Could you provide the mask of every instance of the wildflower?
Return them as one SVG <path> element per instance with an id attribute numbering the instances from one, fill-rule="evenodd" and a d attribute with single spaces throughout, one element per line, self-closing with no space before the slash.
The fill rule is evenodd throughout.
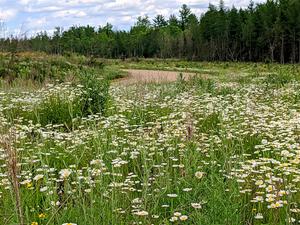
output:
<path id="1" fill-rule="evenodd" d="M 92 190 L 90 189 L 85 189 L 84 191 L 87 193 L 91 193 Z"/>
<path id="2" fill-rule="evenodd" d="M 270 204 L 272 205 L 268 205 L 268 208 L 271 209 L 279 208 L 283 206 L 284 205 L 280 202 L 278 201 L 275 203 Z"/>
<path id="3" fill-rule="evenodd" d="M 45 219 L 46 218 L 46 214 L 45 213 L 41 213 L 37 216 L 41 219 Z"/>
<path id="4" fill-rule="evenodd" d="M 43 178 L 45 176 L 43 175 L 39 174 L 37 175 L 32 179 L 36 181 L 37 181 Z"/>
<path id="5" fill-rule="evenodd" d="M 173 216 L 175 217 L 171 217 L 170 222 L 174 222 L 178 221 L 178 217 Z"/>
<path id="6" fill-rule="evenodd" d="M 180 212 L 176 212 L 175 211 L 174 216 L 178 217 L 182 215 Z"/>
<path id="7" fill-rule="evenodd" d="M 196 178 L 201 179 L 204 175 L 204 173 L 203 172 L 199 172 L 199 171 L 195 173 Z"/>
<path id="8" fill-rule="evenodd" d="M 173 198 L 175 198 L 179 195 L 175 194 L 167 194 L 168 197 Z"/>
<path id="9" fill-rule="evenodd" d="M 102 164 L 102 160 L 98 159 L 94 160 L 93 160 L 89 163 L 92 165 L 101 165 Z"/>
<path id="10" fill-rule="evenodd" d="M 250 201 L 253 202 L 263 202 L 264 200 L 265 199 L 261 196 L 257 196 L 252 200 Z M 270 198 L 269 200 L 271 200 Z"/>
<path id="11" fill-rule="evenodd" d="M 188 192 L 192 191 L 192 188 L 184 188 L 183 190 L 184 192 Z"/>
<path id="12" fill-rule="evenodd" d="M 297 220 L 296 219 L 291 217 L 290 219 L 289 217 L 289 222 L 292 223 L 293 223 Z"/>
<path id="13" fill-rule="evenodd" d="M 26 184 L 26 188 L 29 189 L 33 187 L 31 186 L 33 186 L 31 182 Z"/>
<path id="14" fill-rule="evenodd" d="M 275 204 L 276 208 L 284 207 L 283 206 L 282 201 L 277 201 Z"/>
<path id="15" fill-rule="evenodd" d="M 203 206 L 199 203 L 191 203 L 191 206 L 195 209 L 201 209 L 202 207 Z"/>
<path id="16" fill-rule="evenodd" d="M 64 169 L 59 172 L 62 179 L 66 179 L 71 175 L 72 171 L 68 169 Z"/>
<path id="17" fill-rule="evenodd" d="M 280 190 L 278 193 L 279 196 L 283 196 L 287 194 L 288 193 L 284 190 Z"/>
<path id="18" fill-rule="evenodd" d="M 32 222 L 31 225 L 38 225 L 38 222 Z"/>
<path id="19" fill-rule="evenodd" d="M 300 209 L 294 208 L 295 209 L 290 209 L 291 212 L 296 213 L 300 213 Z"/>
<path id="20" fill-rule="evenodd" d="M 72 223 L 64 223 L 61 225 L 76 225 L 78 224 Z"/>
<path id="21" fill-rule="evenodd" d="M 31 180 L 27 179 L 28 180 L 25 180 L 19 183 L 23 185 L 27 185 L 31 183 Z"/>
<path id="22" fill-rule="evenodd" d="M 290 152 L 286 150 L 282 150 L 284 151 L 281 151 L 281 155 L 285 157 L 286 157 L 290 156 Z"/>
<path id="23" fill-rule="evenodd" d="M 146 211 L 137 211 L 139 212 L 135 212 L 134 215 L 141 216 L 147 216 L 150 214 Z"/>
<path id="24" fill-rule="evenodd" d="M 272 192 L 274 189 L 275 191 L 275 187 L 271 185 L 269 185 L 266 189 L 267 192 Z"/>
<path id="25" fill-rule="evenodd" d="M 260 186 L 264 184 L 263 180 L 259 180 L 255 182 L 255 185 Z"/>
<path id="26" fill-rule="evenodd" d="M 44 192 L 48 190 L 48 187 L 42 187 L 41 189 L 40 187 L 40 192 Z"/>
<path id="27" fill-rule="evenodd" d="M 257 213 L 255 217 L 253 218 L 258 219 L 263 219 L 263 215 L 261 213 Z"/>
<path id="28" fill-rule="evenodd" d="M 138 198 L 136 198 L 132 200 L 133 205 L 134 204 L 138 204 L 142 203 L 142 200 Z"/>
<path id="29" fill-rule="evenodd" d="M 267 197 L 266 200 L 268 202 L 272 202 L 276 200 L 271 196 Z"/>
<path id="30" fill-rule="evenodd" d="M 187 217 L 189 216 L 183 215 L 178 218 L 182 221 L 185 221 L 189 218 Z"/>

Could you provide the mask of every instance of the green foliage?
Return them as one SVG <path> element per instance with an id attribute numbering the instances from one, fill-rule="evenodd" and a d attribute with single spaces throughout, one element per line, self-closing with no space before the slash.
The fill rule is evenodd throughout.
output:
<path id="1" fill-rule="evenodd" d="M 20 105 L 16 105 L 11 109 L 7 109 L 3 111 L 5 117 L 9 119 L 9 121 L 13 123 L 17 119 L 22 118 L 23 123 L 26 124 L 32 123 L 35 124 L 39 124 L 42 126 L 51 125 L 58 125 L 62 127 L 66 130 L 71 130 L 73 126 L 73 119 L 77 118 L 81 118 L 83 114 L 82 109 L 82 101 L 79 96 L 73 99 L 66 95 L 62 94 L 55 93 L 48 96 L 44 98 L 42 102 L 36 104 L 30 109 L 25 109 Z"/>
<path id="2" fill-rule="evenodd" d="M 40 125 L 45 126 L 49 124 L 60 125 L 68 129 L 72 129 L 73 125 L 73 119 L 82 117 L 82 106 L 81 99 L 79 98 L 71 100 L 67 96 L 53 95 L 48 97 L 40 104 L 35 108 L 33 112 L 29 113 L 28 116 L 34 116 L 36 117 L 31 119 L 34 121 L 32 122 L 42 124 Z"/>
<path id="3" fill-rule="evenodd" d="M 264 81 L 265 82 L 267 86 L 275 87 L 279 88 L 282 87 L 287 84 L 292 82 L 299 81 L 300 79 L 300 73 L 292 68 L 293 69 L 281 69 L 276 73 L 274 73 L 268 74 Z"/>
<path id="4" fill-rule="evenodd" d="M 177 80 L 175 84 L 176 90 L 178 92 L 186 91 L 188 87 L 187 88 L 187 83 L 182 73 L 179 73 L 177 77 Z"/>
<path id="5" fill-rule="evenodd" d="M 219 114 L 220 113 L 212 113 L 204 118 L 204 119 L 200 121 L 198 127 L 199 125 L 199 131 L 203 133 L 205 133 L 217 135 L 219 134 L 221 128 L 220 126 L 221 122 L 221 118 Z"/>
<path id="6" fill-rule="evenodd" d="M 177 80 L 175 84 L 176 86 L 176 90 L 179 92 L 190 90 L 191 88 L 195 88 L 195 90 L 199 93 L 212 93 L 214 92 L 216 88 L 215 83 L 213 80 L 204 78 L 198 75 L 191 76 L 190 78 L 184 78 L 183 74 L 181 73 L 178 74 Z"/>
<path id="7" fill-rule="evenodd" d="M 89 72 L 84 72 L 80 74 L 80 81 L 81 85 L 83 85 L 84 92 L 82 97 L 83 105 L 82 111 L 84 115 L 100 113 L 101 114 L 103 114 L 105 110 L 105 106 L 108 100 L 109 83 L 108 79 L 95 73 Z"/>
<path id="8" fill-rule="evenodd" d="M 162 15 L 157 15 L 151 24 L 150 17 L 138 17 L 136 22 L 129 31 L 116 31 L 110 23 L 98 28 L 90 26 L 74 26 L 65 31 L 57 27 L 53 36 L 49 36 L 46 32 L 42 32 L 31 38 L 22 40 L 12 39 L 0 39 L 0 47 L 5 51 L 38 51 L 69 56 L 74 54 L 110 58 L 147 58 L 177 58 L 193 60 L 218 61 L 257 61 L 269 63 L 277 62 L 284 63 L 293 63 L 300 62 L 299 44 L 300 40 L 300 2 L 296 0 L 285 0 L 279 1 L 269 0 L 263 3 L 255 4 L 251 0 L 248 8 L 238 9 L 234 7 L 228 9 L 222 0 L 218 6 L 210 4 L 207 11 L 202 15 L 193 14 L 190 8 L 184 4 L 179 10 L 179 17 L 171 15 L 167 21 Z"/>
<path id="9" fill-rule="evenodd" d="M 105 68 L 103 72 L 104 74 L 105 79 L 106 79 L 110 81 L 111 81 L 123 78 L 126 76 L 126 72 L 122 71 L 121 71 L 116 67 L 112 67 L 110 66 L 109 68 Z"/>
<path id="10" fill-rule="evenodd" d="M 27 80 L 31 80 L 38 83 L 44 83 L 47 79 L 52 80 L 57 80 L 63 81 L 66 77 L 71 71 L 76 71 L 76 67 L 62 58 L 56 58 L 58 59 L 46 57 L 44 57 L 48 60 L 42 59 L 32 59 L 27 57 L 17 56 L 13 56 L 13 58 L 3 57 L 0 61 L 0 77 L 7 79 L 10 83 L 17 79 Z"/>
<path id="11" fill-rule="evenodd" d="M 200 77 L 202 76 L 193 76 L 189 82 L 194 86 L 195 86 L 197 91 L 200 92 L 204 92 L 213 93 L 215 90 L 216 86 L 214 81 L 210 79 Z"/>

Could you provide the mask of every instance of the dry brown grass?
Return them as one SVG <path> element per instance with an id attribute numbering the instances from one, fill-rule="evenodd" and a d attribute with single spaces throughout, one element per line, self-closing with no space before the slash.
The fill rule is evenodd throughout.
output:
<path id="1" fill-rule="evenodd" d="M 127 72 L 128 72 L 128 76 L 117 81 L 120 83 L 128 85 L 128 84 L 143 83 L 164 83 L 176 81 L 180 73 L 181 72 L 165 71 L 145 70 L 123 70 Z M 182 73 L 184 79 L 187 79 L 194 75 L 193 73 Z"/>
<path id="2" fill-rule="evenodd" d="M 13 147 L 13 143 L 15 142 L 15 135 L 12 131 L 9 135 L 5 135 L 0 137 L 0 145 L 4 150 L 6 156 L 6 160 L 8 177 L 11 183 L 14 196 L 15 196 L 15 206 L 16 212 L 18 216 L 19 222 L 20 225 L 25 225 L 24 220 L 22 207 L 21 202 L 20 187 L 18 178 L 20 174 L 20 167 L 18 161 L 18 154 L 17 150 Z"/>

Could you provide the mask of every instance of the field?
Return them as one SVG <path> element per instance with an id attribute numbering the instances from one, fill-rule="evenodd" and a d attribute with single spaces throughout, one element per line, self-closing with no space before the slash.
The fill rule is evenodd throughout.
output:
<path id="1" fill-rule="evenodd" d="M 33 225 L 72 224 L 82 225 L 161 224 L 225 224 L 230 225 L 249 224 L 300 224 L 300 65 L 190 62 L 171 60 L 104 60 L 72 55 L 67 57 L 48 56 L 43 54 L 24 53 L 17 56 L 1 55 L 0 64 L 0 224 L 29 224 Z"/>

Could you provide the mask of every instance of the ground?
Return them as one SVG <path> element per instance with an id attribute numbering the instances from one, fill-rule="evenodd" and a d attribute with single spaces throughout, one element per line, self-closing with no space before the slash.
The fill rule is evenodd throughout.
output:
<path id="1" fill-rule="evenodd" d="M 177 80 L 179 75 L 179 73 L 175 71 L 171 71 L 153 70 L 137 70 L 131 69 L 127 70 L 123 70 L 128 73 L 128 75 L 119 81 L 124 84 L 145 83 L 160 83 L 173 82 Z M 182 78 L 185 79 L 189 79 L 189 77 L 194 74 L 192 73 L 182 73 Z"/>

